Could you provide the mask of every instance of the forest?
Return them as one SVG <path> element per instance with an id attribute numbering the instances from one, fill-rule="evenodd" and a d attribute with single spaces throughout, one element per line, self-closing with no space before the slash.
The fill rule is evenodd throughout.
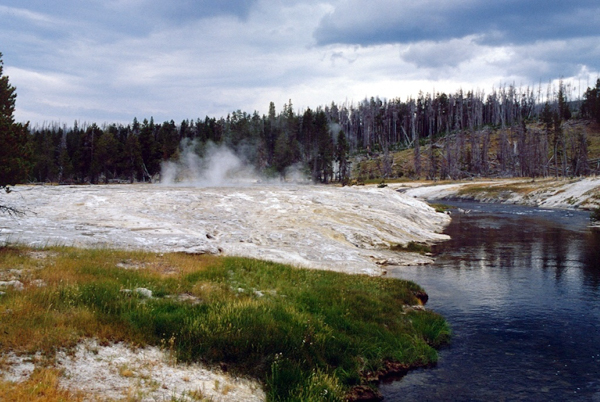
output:
<path id="1" fill-rule="evenodd" d="M 100 183 L 153 181 L 159 177 L 162 162 L 178 159 L 185 144 L 192 145 L 200 156 L 210 143 L 227 146 L 246 163 L 267 176 L 284 178 L 289 166 L 299 166 L 312 181 L 322 183 L 336 182 L 348 183 L 351 177 L 360 179 L 375 178 L 386 180 L 400 177 L 438 179 L 458 179 L 477 176 L 516 177 L 573 177 L 599 173 L 597 161 L 590 158 L 588 132 L 585 124 L 569 125 L 569 121 L 600 122 L 600 79 L 577 100 L 569 99 L 572 90 L 560 80 L 557 88 L 549 84 L 547 89 L 521 88 L 510 85 L 494 89 L 488 94 L 481 90 L 451 93 L 420 93 L 405 100 L 372 98 L 356 103 L 332 104 L 295 112 L 291 99 L 278 112 L 272 101 L 267 115 L 236 110 L 225 117 L 211 117 L 156 123 L 151 116 L 140 121 L 136 118 L 129 124 L 103 124 L 75 122 L 72 126 L 50 123 L 33 127 L 28 126 L 29 170 L 27 181 L 42 183 Z M 395 169 L 394 152 L 410 150 L 410 168 Z M 359 161 L 377 157 L 377 170 L 366 171 Z"/>

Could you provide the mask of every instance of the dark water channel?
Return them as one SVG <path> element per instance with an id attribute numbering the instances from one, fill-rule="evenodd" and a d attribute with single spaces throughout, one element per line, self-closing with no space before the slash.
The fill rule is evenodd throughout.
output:
<path id="1" fill-rule="evenodd" d="M 449 321 L 453 329 L 452 345 L 441 350 L 437 368 L 413 371 L 401 380 L 390 384 L 382 384 L 380 388 L 387 401 L 600 401 L 600 232 L 587 229 L 589 214 L 581 212 L 546 210 L 514 206 L 468 203 L 454 203 L 470 213 L 453 215 L 453 221 L 446 231 L 453 239 L 434 248 L 437 262 L 432 266 L 402 268 L 392 273 L 393 276 L 415 281 L 426 289 L 430 297 L 427 307 L 440 313 Z"/>

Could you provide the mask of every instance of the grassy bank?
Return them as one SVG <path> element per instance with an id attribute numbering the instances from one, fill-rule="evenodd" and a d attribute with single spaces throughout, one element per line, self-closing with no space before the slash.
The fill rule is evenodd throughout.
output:
<path id="1" fill-rule="evenodd" d="M 404 366 L 430 364 L 437 359 L 435 348 L 449 339 L 449 328 L 441 317 L 432 312 L 404 307 L 419 304 L 417 296 L 423 289 L 412 283 L 398 280 L 298 269 L 289 266 L 250 259 L 118 251 L 59 248 L 40 250 L 4 246 L 0 251 L 0 280 L 18 280 L 24 287 L 6 286 L 0 296 L 0 354 L 42 352 L 46 366 L 44 370 L 52 369 L 52 355 L 61 348 L 72 348 L 85 337 L 94 337 L 103 342 L 125 341 L 137 345 L 160 345 L 170 349 L 179 362 L 199 361 L 224 368 L 231 372 L 256 378 L 263 383 L 269 400 L 343 400 L 349 390 L 384 372 L 392 361 Z M 29 382 L 16 385 L 0 381 L 0 399 L 18 395 Z M 65 400 L 54 379 L 49 386 L 58 397 L 43 400 Z"/>

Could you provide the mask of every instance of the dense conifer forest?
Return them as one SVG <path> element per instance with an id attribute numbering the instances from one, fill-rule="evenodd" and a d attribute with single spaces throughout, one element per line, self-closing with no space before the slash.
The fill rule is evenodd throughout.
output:
<path id="1" fill-rule="evenodd" d="M 511 85 L 495 89 L 487 94 L 482 91 L 458 91 L 454 93 L 421 93 L 415 98 L 386 100 L 375 97 L 356 103 L 334 104 L 295 112 L 291 99 L 279 112 L 271 102 L 267 116 L 238 110 L 224 117 L 210 117 L 158 123 L 151 117 L 125 124 L 102 124 L 76 122 L 72 125 L 51 123 L 29 127 L 30 169 L 28 180 L 32 182 L 81 183 L 138 182 L 157 180 L 163 161 L 178 159 L 185 144 L 191 145 L 200 156 L 209 143 L 227 146 L 246 163 L 265 175 L 284 178 L 289 166 L 299 167 L 315 182 L 327 183 L 334 181 L 345 183 L 352 177 L 360 179 L 390 179 L 399 177 L 439 179 L 457 179 L 475 176 L 560 177 L 580 176 L 598 173 L 598 164 L 589 151 L 591 127 L 600 122 L 600 78 L 595 86 L 586 90 L 579 100 L 569 100 L 570 88 L 561 82 L 555 87 L 522 89 Z M 402 151 L 408 161 L 400 169 L 396 154 Z M 377 159 L 377 168 L 366 169 L 367 160 Z"/>

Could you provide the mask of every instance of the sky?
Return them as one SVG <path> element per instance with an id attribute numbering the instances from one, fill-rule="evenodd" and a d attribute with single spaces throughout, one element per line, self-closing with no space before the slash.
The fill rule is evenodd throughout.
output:
<path id="1" fill-rule="evenodd" d="M 591 0 L 263 0 L 0 0 L 0 50 L 3 54 L 4 72 L 17 89 L 16 120 L 39 125 L 54 123 L 125 123 L 152 117 L 158 122 L 209 117 L 223 117 L 236 110 L 266 114 L 271 101 L 279 112 L 290 99 L 295 111 L 332 104 L 356 103 L 366 98 L 404 99 L 423 93 L 478 89 L 488 92 L 503 85 L 546 87 L 560 78 L 571 83 L 572 98 L 578 97 L 588 85 L 593 86 L 600 73 L 600 1 Z"/>

